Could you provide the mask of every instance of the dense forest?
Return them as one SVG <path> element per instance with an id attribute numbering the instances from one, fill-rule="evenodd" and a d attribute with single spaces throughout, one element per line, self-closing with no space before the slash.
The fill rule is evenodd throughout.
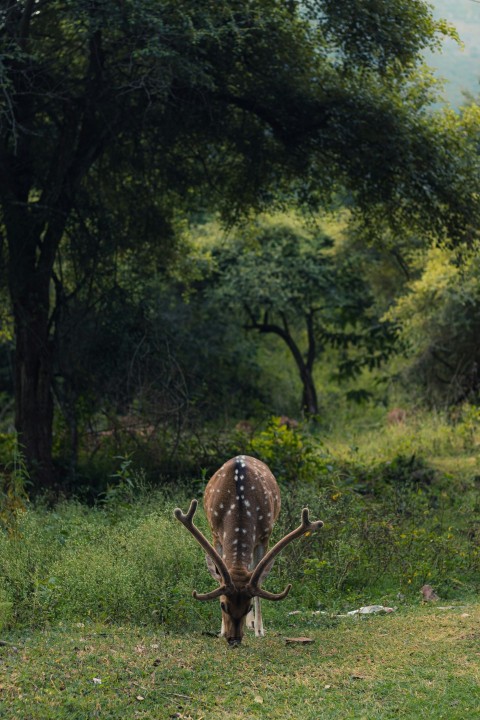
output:
<path id="1" fill-rule="evenodd" d="M 424 54 L 455 40 L 456 31 L 422 2 L 337 3 L 329 2 L 173 2 L 78 0 L 68 4 L 13 0 L 2 8 L 1 187 L 1 460 L 7 469 L 18 451 L 29 478 L 30 492 L 99 493 L 116 467 L 112 458 L 134 452 L 151 480 L 166 482 L 210 466 L 244 432 L 249 436 L 275 416 L 325 432 L 341 417 L 393 407 L 452 409 L 479 401 L 478 179 L 480 112 L 474 95 L 456 112 L 438 102 L 436 83 L 423 63 Z"/>

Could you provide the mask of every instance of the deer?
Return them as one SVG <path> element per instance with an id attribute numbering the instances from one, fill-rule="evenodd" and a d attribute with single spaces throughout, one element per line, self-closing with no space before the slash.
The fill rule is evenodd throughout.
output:
<path id="1" fill-rule="evenodd" d="M 205 551 L 208 570 L 219 586 L 210 592 L 198 593 L 195 589 L 192 594 L 197 601 L 208 601 L 219 597 L 222 617 L 220 636 L 225 637 L 229 645 L 236 646 L 242 642 L 246 627 L 254 631 L 256 637 L 264 637 L 264 628 L 261 612 L 260 599 L 279 601 L 285 599 L 291 588 L 290 582 L 282 592 L 276 593 L 263 589 L 262 585 L 273 565 L 276 556 L 290 543 L 297 538 L 321 528 L 324 524 L 321 520 L 310 521 L 308 508 L 302 509 L 300 525 L 281 539 L 268 551 L 268 545 L 274 524 L 278 517 L 281 505 L 279 486 L 268 466 L 254 457 L 240 455 L 229 460 L 209 479 L 204 494 L 204 507 L 213 538 L 213 545 L 194 524 L 193 520 L 198 504 L 196 499 L 192 500 L 188 511 L 184 514 L 179 507 L 174 510 L 175 519 L 181 522 Z"/>

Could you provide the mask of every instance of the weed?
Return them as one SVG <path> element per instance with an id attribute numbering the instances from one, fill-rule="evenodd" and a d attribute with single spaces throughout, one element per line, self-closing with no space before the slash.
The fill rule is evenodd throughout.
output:
<path id="1" fill-rule="evenodd" d="M 4 469 L 0 474 L 0 525 L 10 536 L 18 534 L 18 514 L 26 510 L 28 499 L 27 491 L 26 489 L 29 483 L 29 475 L 24 456 L 19 445 L 17 434 L 9 435 L 10 457 L 11 459 L 5 464 Z"/>

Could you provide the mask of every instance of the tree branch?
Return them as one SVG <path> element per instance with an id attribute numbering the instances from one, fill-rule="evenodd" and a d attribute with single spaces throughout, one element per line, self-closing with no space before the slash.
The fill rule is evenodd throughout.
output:
<path id="1" fill-rule="evenodd" d="M 307 369 L 303 356 L 298 346 L 289 331 L 274 323 L 262 322 L 258 322 L 253 315 L 253 313 L 246 308 L 251 320 L 251 325 L 244 325 L 245 330 L 256 330 L 263 334 L 272 333 L 277 335 L 285 342 L 293 356 L 302 377 L 304 376 Z"/>
<path id="2" fill-rule="evenodd" d="M 30 22 L 33 12 L 36 0 L 27 0 L 26 4 L 25 9 L 22 15 L 19 27 L 19 44 L 22 49 L 25 49 L 26 43 L 29 33 L 30 26 Z"/>
<path id="3" fill-rule="evenodd" d="M 225 90 L 224 91 L 213 94 L 214 99 L 227 103 L 254 115 L 269 125 L 276 135 L 283 143 L 296 141 L 297 142 L 310 133 L 326 126 L 328 119 L 328 114 L 325 107 L 318 106 L 309 113 L 304 113 L 304 117 L 294 117 L 292 122 L 293 109 L 289 106 L 287 116 L 288 120 L 288 124 L 282 122 L 280 117 L 268 108 L 264 106 L 260 103 L 258 98 L 241 97 Z"/>

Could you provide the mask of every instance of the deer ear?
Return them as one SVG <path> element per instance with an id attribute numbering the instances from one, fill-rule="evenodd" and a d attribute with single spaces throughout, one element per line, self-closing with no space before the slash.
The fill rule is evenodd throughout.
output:
<path id="1" fill-rule="evenodd" d="M 208 554 L 207 556 L 206 554 L 206 562 L 208 570 L 213 578 L 219 583 L 223 582 L 222 577 L 218 571 L 218 570 L 215 564 Z"/>

